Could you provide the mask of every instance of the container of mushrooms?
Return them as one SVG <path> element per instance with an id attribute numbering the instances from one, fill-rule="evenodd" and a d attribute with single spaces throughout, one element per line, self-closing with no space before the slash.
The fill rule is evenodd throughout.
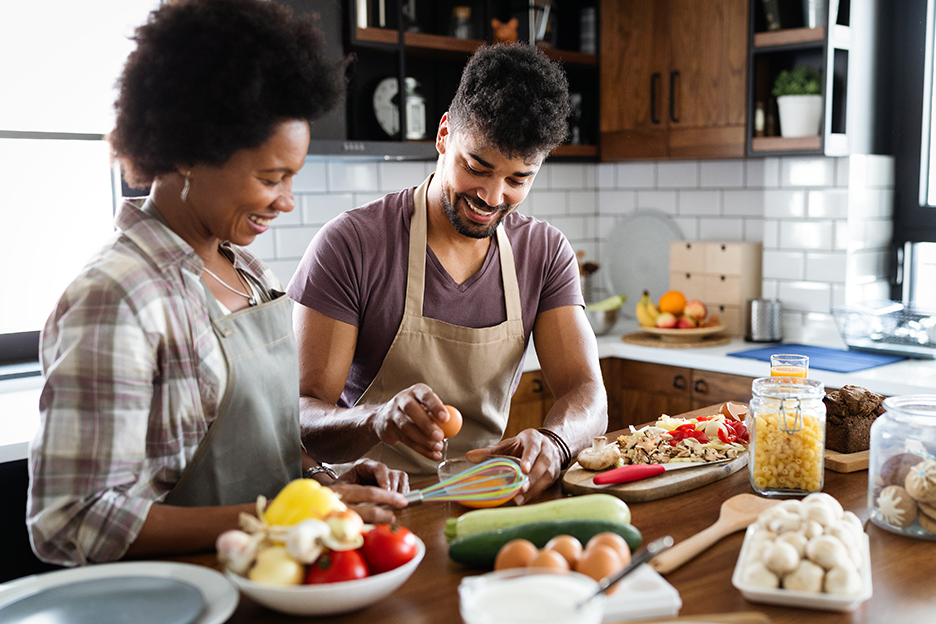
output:
<path id="1" fill-rule="evenodd" d="M 854 513 L 844 510 L 836 498 L 824 493 L 814 493 L 802 499 L 787 499 L 762 512 L 757 521 L 748 527 L 731 583 L 751 602 L 830 611 L 850 612 L 872 596 L 869 542 L 860 520 Z"/>

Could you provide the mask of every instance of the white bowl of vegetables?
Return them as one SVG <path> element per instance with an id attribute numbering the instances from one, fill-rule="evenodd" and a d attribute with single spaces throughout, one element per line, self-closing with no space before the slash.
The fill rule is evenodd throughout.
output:
<path id="1" fill-rule="evenodd" d="M 257 516 L 241 514 L 241 530 L 228 531 L 219 536 L 216 544 L 219 558 L 227 577 L 242 593 L 263 606 L 288 615 L 311 616 L 335 615 L 365 608 L 390 595 L 411 576 L 425 555 L 425 544 L 406 528 L 398 525 L 365 525 L 357 513 L 348 509 L 331 490 L 308 480 L 296 480 L 286 486 L 267 508 L 264 497 L 258 499 Z"/>

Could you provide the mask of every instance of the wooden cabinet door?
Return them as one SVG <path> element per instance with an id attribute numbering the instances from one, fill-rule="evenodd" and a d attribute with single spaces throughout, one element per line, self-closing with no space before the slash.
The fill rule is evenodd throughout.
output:
<path id="1" fill-rule="evenodd" d="M 600 150 L 602 160 L 633 158 L 661 158 L 667 155 L 667 86 L 666 82 L 668 63 L 668 2 L 653 0 L 602 0 L 600 8 L 600 39 L 601 43 L 600 82 Z"/>
<path id="2" fill-rule="evenodd" d="M 504 434 L 504 438 L 513 436 L 525 429 L 542 427 L 545 415 L 554 403 L 554 399 L 546 386 L 541 371 L 530 371 L 522 374 L 517 389 L 512 397 L 507 427 Z"/>
<path id="3" fill-rule="evenodd" d="M 663 414 L 674 415 L 692 410 L 692 369 L 621 359 L 619 382 L 620 391 L 618 396 L 621 425 L 626 426 L 632 424 L 637 425 L 654 421 Z"/>
<path id="4" fill-rule="evenodd" d="M 748 0 L 669 0 L 669 15 L 670 67 L 666 77 L 667 87 L 673 85 L 667 101 L 669 156 L 682 158 L 703 156 L 744 157 L 747 88 Z"/>
<path id="5" fill-rule="evenodd" d="M 749 403 L 752 396 L 752 382 L 754 378 L 745 376 L 698 370 L 692 370 L 692 410 L 718 403 L 729 401 L 737 401 Z"/>

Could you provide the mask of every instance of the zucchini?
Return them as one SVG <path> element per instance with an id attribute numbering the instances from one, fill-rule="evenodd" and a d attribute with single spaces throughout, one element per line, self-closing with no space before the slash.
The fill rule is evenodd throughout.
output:
<path id="1" fill-rule="evenodd" d="M 489 569 L 493 568 L 497 553 L 503 545 L 512 540 L 520 538 L 527 539 L 539 548 L 543 548 L 549 540 L 558 535 L 570 535 L 577 538 L 584 545 L 596 534 L 609 531 L 621 535 L 633 552 L 641 545 L 642 537 L 638 529 L 627 523 L 602 520 L 555 520 L 530 523 L 512 527 L 482 532 L 456 538 L 449 544 L 449 555 L 452 560 L 470 567 Z"/>
<path id="2" fill-rule="evenodd" d="M 630 523 L 631 514 L 627 504 L 617 497 L 607 494 L 588 494 L 521 506 L 481 509 L 467 512 L 456 518 L 449 518 L 446 522 L 445 533 L 447 540 L 482 532 L 530 523 L 557 520 L 605 520 L 626 524 Z"/>

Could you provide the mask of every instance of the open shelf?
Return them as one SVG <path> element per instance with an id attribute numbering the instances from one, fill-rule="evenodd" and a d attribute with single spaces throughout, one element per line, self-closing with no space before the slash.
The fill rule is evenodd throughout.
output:
<path id="1" fill-rule="evenodd" d="M 819 150 L 822 146 L 822 140 L 820 136 L 810 136 L 808 137 L 785 138 L 783 137 L 757 137 L 753 138 L 751 148 L 753 152 L 774 152 L 813 150 Z"/>
<path id="2" fill-rule="evenodd" d="M 778 47 L 809 43 L 820 43 L 824 42 L 826 34 L 826 28 L 822 26 L 814 28 L 796 28 L 754 33 L 754 46 L 756 49 Z"/>

